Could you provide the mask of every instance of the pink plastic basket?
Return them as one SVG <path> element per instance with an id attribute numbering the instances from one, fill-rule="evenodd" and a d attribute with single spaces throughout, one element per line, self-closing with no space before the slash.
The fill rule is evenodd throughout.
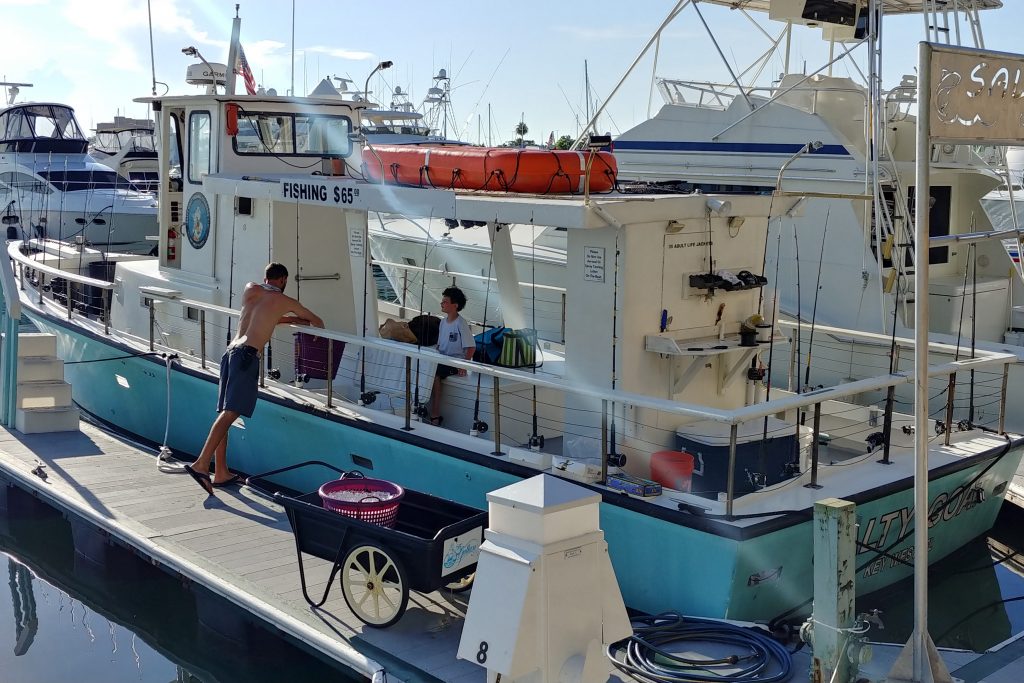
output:
<path id="1" fill-rule="evenodd" d="M 389 528 L 394 526 L 397 516 L 399 506 L 405 490 L 397 484 L 384 480 L 367 478 L 356 472 L 343 475 L 341 479 L 329 481 L 320 487 L 319 492 L 324 508 L 344 515 Z"/>

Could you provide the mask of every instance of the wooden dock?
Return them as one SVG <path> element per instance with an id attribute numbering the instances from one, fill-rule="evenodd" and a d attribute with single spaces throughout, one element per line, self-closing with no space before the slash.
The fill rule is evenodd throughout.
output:
<path id="1" fill-rule="evenodd" d="M 313 611 L 302 598 L 293 535 L 284 509 L 246 487 L 218 489 L 216 497 L 207 497 L 188 475 L 159 472 L 155 454 L 118 439 L 84 422 L 80 431 L 29 435 L 0 427 L 0 486 L 5 479 L 57 508 L 91 524 L 115 542 L 241 608 L 258 621 L 268 625 L 370 680 L 395 682 L 430 681 L 484 682 L 486 672 L 475 664 L 455 658 L 470 593 L 411 593 L 407 612 L 397 624 L 387 629 L 366 628 L 348 609 L 337 585 L 323 609 Z M 941 650 L 952 676 L 967 683 L 1015 683 L 1024 680 L 1024 639 L 1019 635 L 983 654 Z M 902 645 L 874 645 L 874 659 L 860 671 L 872 683 L 883 681 Z M 305 555 L 305 568 L 311 596 L 321 596 L 331 564 Z M 810 656 L 805 647 L 794 658 L 794 681 L 809 680 Z M 610 681 L 633 681 L 629 676 L 610 669 Z M 45 479 L 33 473 L 41 463 Z"/>
<path id="2" fill-rule="evenodd" d="M 208 497 L 188 475 L 158 472 L 156 455 L 123 442 L 84 422 L 80 431 L 28 435 L 0 427 L 0 476 L 58 508 L 83 519 L 121 545 L 201 586 L 351 670 L 372 679 L 377 672 L 386 671 L 388 681 L 485 681 L 484 669 L 455 657 L 469 594 L 411 593 L 407 612 L 396 625 L 384 630 L 365 627 L 348 609 L 337 584 L 323 609 L 311 610 L 301 595 L 293 534 L 283 508 L 245 487 L 218 488 L 216 497 Z M 303 556 L 310 595 L 322 596 L 331 564 L 311 556 Z M 31 473 L 42 463 L 46 479 Z"/>

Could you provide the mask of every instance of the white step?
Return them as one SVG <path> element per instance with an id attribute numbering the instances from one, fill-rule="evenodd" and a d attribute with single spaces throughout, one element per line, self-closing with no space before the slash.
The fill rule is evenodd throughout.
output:
<path id="1" fill-rule="evenodd" d="M 72 389 L 70 384 L 61 380 L 45 380 L 30 382 L 19 382 L 17 386 L 17 408 L 28 409 L 43 408 L 68 407 L 72 405 Z"/>
<path id="2" fill-rule="evenodd" d="M 18 338 L 18 354 L 19 358 L 32 357 L 56 357 L 56 336 L 48 333 L 19 333 Z"/>
<path id="3" fill-rule="evenodd" d="M 25 434 L 70 431 L 77 431 L 79 427 L 79 410 L 75 407 L 54 408 L 16 409 L 15 429 Z"/>
<path id="4" fill-rule="evenodd" d="M 60 381 L 64 380 L 63 369 L 63 361 L 53 356 L 32 356 L 30 357 L 19 357 L 18 361 L 17 378 L 19 382 L 48 381 Z"/>

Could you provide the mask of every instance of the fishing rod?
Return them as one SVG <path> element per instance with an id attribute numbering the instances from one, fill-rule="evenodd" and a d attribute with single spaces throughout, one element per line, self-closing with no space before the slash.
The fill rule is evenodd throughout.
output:
<path id="1" fill-rule="evenodd" d="M 488 429 L 488 425 L 479 419 L 481 387 L 482 383 L 482 373 L 477 372 L 476 392 L 475 395 L 473 419 L 470 435 L 476 436 L 482 433 L 486 433 Z M 487 327 L 487 320 L 489 301 L 489 297 L 491 282 L 491 271 L 493 263 L 493 251 L 492 249 L 489 259 L 486 290 L 482 324 L 486 333 Z M 480 351 L 486 356 L 486 350 Z"/>
<path id="2" fill-rule="evenodd" d="M 765 402 L 770 401 L 770 395 L 772 384 L 773 356 L 774 348 L 776 317 L 777 319 L 776 310 L 778 306 L 779 293 L 778 282 L 779 265 L 781 254 L 781 242 L 782 220 L 780 217 L 779 224 L 779 231 L 777 235 L 777 247 L 776 264 L 774 280 L 776 293 L 773 299 L 771 314 L 771 327 L 769 345 L 769 355 L 767 372 L 769 379 L 765 392 Z M 768 415 L 763 418 L 762 453 L 764 453 L 768 429 Z M 766 263 L 767 245 L 766 239 L 765 256 L 762 263 Z M 759 304 L 759 308 L 762 308 L 762 304 Z M 761 292 L 763 296 L 763 287 Z"/>
<path id="3" fill-rule="evenodd" d="M 811 327 L 809 335 L 807 358 L 804 383 L 806 388 L 810 386 L 810 381 L 811 361 L 813 349 L 813 342 L 816 324 L 816 311 L 820 289 L 821 276 L 824 253 L 827 237 L 828 223 L 830 215 L 830 205 L 827 210 L 823 229 L 816 281 L 816 286 L 812 310 L 812 314 Z"/>
<path id="4" fill-rule="evenodd" d="M 977 262 L 976 243 L 972 243 L 971 246 L 974 250 L 973 257 L 971 261 L 973 270 L 972 287 L 972 305 L 971 328 L 971 358 L 975 359 L 976 345 L 977 292 Z M 969 425 L 973 426 L 975 417 L 975 370 L 972 366 L 970 373 L 969 405 L 968 418 Z"/>
<path id="5" fill-rule="evenodd" d="M 427 261 L 430 250 L 430 226 L 432 218 L 428 220 L 428 225 L 424 239 L 424 252 L 421 276 L 421 282 L 419 302 L 419 319 L 418 332 L 413 330 L 417 337 L 417 351 L 422 348 L 424 338 L 427 334 L 427 324 L 423 318 L 425 289 L 425 282 L 427 275 Z M 419 355 L 416 360 L 416 380 L 414 390 L 414 401 L 415 411 L 418 417 L 422 418 L 429 415 L 427 407 L 421 404 L 419 394 L 421 363 Z"/>
<path id="6" fill-rule="evenodd" d="M 533 336 L 526 340 L 531 344 L 531 355 L 536 354 L 535 341 L 537 337 L 536 308 L 536 227 L 531 216 L 531 273 L 532 285 L 531 292 L 531 317 Z M 539 433 L 537 406 L 537 387 L 535 383 L 532 387 L 532 432 L 528 444 L 531 450 L 539 451 L 543 448 L 544 438 Z M 537 364 L 535 356 L 530 363 L 532 374 L 536 375 Z"/>

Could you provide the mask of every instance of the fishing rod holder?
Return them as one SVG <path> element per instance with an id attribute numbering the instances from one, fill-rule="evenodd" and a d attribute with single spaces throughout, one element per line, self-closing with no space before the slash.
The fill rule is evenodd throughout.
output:
<path id="1" fill-rule="evenodd" d="M 624 467 L 627 461 L 627 456 L 623 453 L 611 452 L 606 454 L 606 461 L 608 466 L 616 467 L 620 468 Z"/>

